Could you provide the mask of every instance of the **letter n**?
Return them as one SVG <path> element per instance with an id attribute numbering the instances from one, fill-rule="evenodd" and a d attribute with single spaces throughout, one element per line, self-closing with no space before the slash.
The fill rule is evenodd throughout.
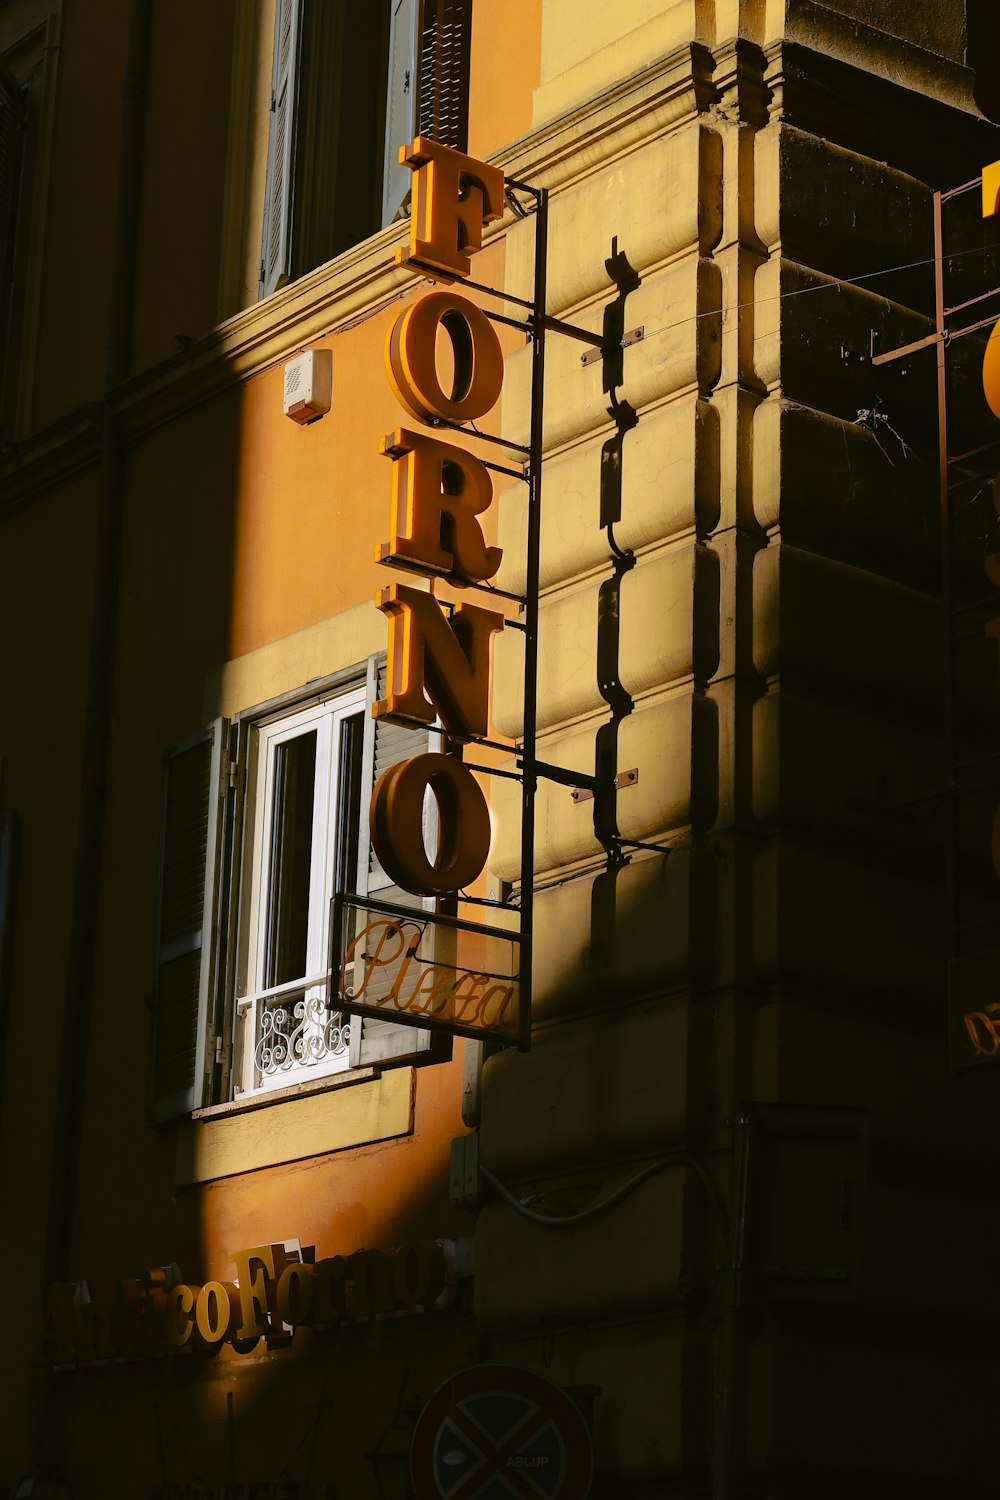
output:
<path id="1" fill-rule="evenodd" d="M 433 723 L 435 707 L 446 730 L 462 738 L 485 737 L 488 727 L 490 636 L 505 626 L 502 614 L 464 603 L 456 608 L 450 622 L 435 597 L 409 586 L 393 585 L 376 595 L 376 604 L 389 618 L 389 682 L 386 698 L 374 704 L 375 717 L 391 716 L 423 723 Z"/>

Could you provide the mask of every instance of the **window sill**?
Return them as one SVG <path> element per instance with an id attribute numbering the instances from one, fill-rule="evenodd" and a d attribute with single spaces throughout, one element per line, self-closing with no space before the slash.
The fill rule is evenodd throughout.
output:
<path id="1" fill-rule="evenodd" d="M 364 1069 L 306 1082 L 251 1098 L 198 1111 L 178 1129 L 175 1165 L 175 1186 L 183 1187 L 322 1156 L 411 1134 L 413 1129 L 413 1068 L 399 1067 L 381 1073 L 376 1069 Z"/>
<path id="2" fill-rule="evenodd" d="M 305 1079 L 298 1083 L 242 1095 L 233 1100 L 195 1110 L 190 1117 L 194 1120 L 207 1120 L 263 1108 L 292 1099 L 351 1086 L 368 1081 L 378 1076 L 378 1070 L 373 1067 L 366 1067 Z"/>

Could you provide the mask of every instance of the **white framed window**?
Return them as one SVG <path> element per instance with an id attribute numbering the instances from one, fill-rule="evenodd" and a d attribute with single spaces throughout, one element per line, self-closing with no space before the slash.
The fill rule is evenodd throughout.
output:
<path id="1" fill-rule="evenodd" d="M 308 1072 L 320 1076 L 345 1069 L 349 1063 L 349 1025 L 331 1005 L 328 987 L 330 903 L 338 886 L 353 886 L 357 860 L 365 698 L 364 686 L 251 728 L 247 821 L 252 825 L 246 843 L 246 897 L 237 986 L 233 1092 L 238 1096 L 285 1085 Z"/>
<path id="2" fill-rule="evenodd" d="M 353 1069 L 439 1061 L 450 1053 L 448 1040 L 400 1023 L 342 1018 L 329 992 L 331 902 L 337 890 L 420 906 L 425 902 L 392 886 L 371 850 L 367 814 L 374 782 L 389 766 L 427 749 L 429 733 L 373 720 L 370 707 L 385 691 L 385 657 L 372 657 L 366 665 L 283 700 L 241 713 L 233 723 L 222 719 L 166 751 L 162 810 L 150 1106 L 154 1121 L 173 1119 L 210 1103 L 264 1099 L 276 1090 Z M 427 834 L 431 846 L 436 835 L 431 818 Z"/>

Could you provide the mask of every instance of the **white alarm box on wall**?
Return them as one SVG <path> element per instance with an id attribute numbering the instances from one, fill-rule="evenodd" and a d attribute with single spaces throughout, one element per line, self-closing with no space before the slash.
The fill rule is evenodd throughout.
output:
<path id="1" fill-rule="evenodd" d="M 330 410 L 332 402 L 332 350 L 320 348 L 308 351 L 289 361 L 284 367 L 283 406 L 284 414 L 300 424 L 312 422 Z"/>

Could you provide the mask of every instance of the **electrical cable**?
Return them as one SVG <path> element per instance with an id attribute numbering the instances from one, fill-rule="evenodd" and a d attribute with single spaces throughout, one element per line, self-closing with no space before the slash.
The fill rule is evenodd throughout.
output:
<path id="1" fill-rule="evenodd" d="M 700 312 L 644 333 L 642 342 L 704 318 L 724 316 L 736 311 L 758 307 L 776 301 L 781 301 L 821 291 L 839 290 L 843 287 L 858 286 L 864 282 L 906 270 L 919 268 L 935 264 L 935 258 L 931 257 L 845 278 L 831 276 L 822 284 L 797 289 L 745 302 L 737 303 L 730 307 Z M 1000 248 L 996 246 L 980 246 L 950 253 L 942 258 L 950 261 L 974 254 L 985 254 Z M 814 273 L 827 277 L 828 273 L 818 271 Z M 802 267 L 808 272 L 810 268 Z"/>
<path id="2" fill-rule="evenodd" d="M 577 1213 L 566 1215 L 546 1215 L 530 1208 L 523 1202 L 494 1174 L 480 1160 L 480 1169 L 483 1175 L 520 1214 L 532 1221 L 547 1227 L 571 1226 L 595 1218 L 619 1202 L 636 1187 L 651 1176 L 668 1167 L 679 1165 L 688 1166 L 693 1170 L 705 1189 L 724 1239 L 728 1240 L 729 1229 L 727 1215 L 715 1185 L 702 1164 L 686 1153 L 678 1154 L 650 1165 L 597 1203 Z"/>
<path id="3" fill-rule="evenodd" d="M 529 1208 L 510 1191 L 485 1165 L 480 1162 L 480 1169 L 483 1175 L 520 1214 L 534 1222 L 548 1226 L 567 1226 L 580 1223 L 596 1217 L 619 1201 L 643 1181 L 671 1164 L 665 1161 L 650 1165 L 597 1204 L 577 1213 L 563 1216 L 542 1214 Z"/>

